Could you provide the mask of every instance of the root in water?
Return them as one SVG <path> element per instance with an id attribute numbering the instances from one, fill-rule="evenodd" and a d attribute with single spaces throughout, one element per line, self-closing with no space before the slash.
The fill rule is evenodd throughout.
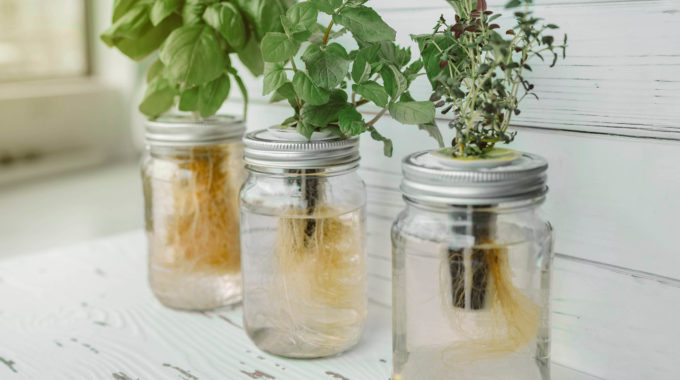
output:
<path id="1" fill-rule="evenodd" d="M 284 331 L 296 345 L 307 345 L 329 351 L 347 346 L 348 342 L 358 334 L 366 315 L 365 270 L 363 247 L 363 217 L 360 209 L 342 215 L 331 209 L 320 206 L 311 210 L 290 210 L 279 222 L 275 252 L 276 263 L 271 292 L 272 307 L 277 320 L 273 322 L 276 328 Z M 355 333 L 348 337 L 348 329 Z"/>
<path id="2" fill-rule="evenodd" d="M 491 240 L 481 240 L 475 248 L 461 251 L 449 251 L 442 269 L 441 283 L 445 293 L 443 299 L 444 309 L 453 328 L 461 333 L 461 339 L 446 348 L 442 353 L 444 362 L 459 363 L 502 357 L 516 352 L 528 344 L 535 338 L 540 320 L 540 309 L 532 300 L 521 292 L 513 283 L 508 251 L 506 247 L 497 245 Z"/>
<path id="3" fill-rule="evenodd" d="M 160 264 L 172 270 L 188 273 L 205 272 L 224 274 L 240 272 L 239 205 L 238 195 L 242 177 L 241 148 L 236 144 L 193 147 L 189 156 L 177 157 L 176 166 L 170 184 L 169 197 L 173 200 L 169 203 L 164 225 L 164 241 L 158 237 Z"/>

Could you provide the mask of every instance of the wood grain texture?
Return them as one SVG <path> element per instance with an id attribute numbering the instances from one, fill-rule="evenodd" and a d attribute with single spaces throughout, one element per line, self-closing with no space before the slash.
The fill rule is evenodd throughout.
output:
<path id="1" fill-rule="evenodd" d="M 355 349 L 341 356 L 320 360 L 285 360 L 258 351 L 247 338 L 241 326 L 241 309 L 196 313 L 176 311 L 163 307 L 153 297 L 146 283 L 146 243 L 142 230 L 46 253 L 14 257 L 0 261 L 0 380 L 86 380 L 97 379 L 134 380 L 247 380 L 251 379 L 282 380 L 384 380 L 389 378 L 391 369 L 391 317 L 389 308 L 372 303 L 364 337 Z M 554 365 L 555 380 L 589 380 L 594 378 L 559 365 Z"/>

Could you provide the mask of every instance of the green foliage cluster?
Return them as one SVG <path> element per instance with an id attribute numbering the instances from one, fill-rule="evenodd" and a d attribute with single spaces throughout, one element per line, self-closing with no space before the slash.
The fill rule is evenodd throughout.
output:
<path id="1" fill-rule="evenodd" d="M 316 131 L 329 131 L 341 137 L 355 136 L 367 132 L 376 140 L 383 142 L 385 155 L 391 156 L 393 143 L 375 129 L 375 123 L 388 111 L 394 119 L 405 124 L 430 124 L 434 121 L 435 107 L 431 101 L 415 101 L 407 90 L 422 68 L 422 61 L 412 62 L 410 49 L 401 48 L 394 43 L 396 32 L 372 9 L 364 5 L 368 0 L 309 0 L 292 5 L 281 18 L 283 31 L 271 31 L 264 36 L 261 43 L 262 55 L 266 63 L 264 73 L 264 94 L 273 93 L 272 102 L 288 100 L 295 114 L 281 124 L 294 129 L 308 138 Z M 373 119 L 366 121 L 357 109 L 371 102 L 382 109 Z M 344 46 L 332 41 L 349 32 L 359 47 L 348 52 Z M 330 20 L 326 27 L 317 22 L 320 16 Z"/>
<path id="2" fill-rule="evenodd" d="M 140 60 L 160 49 L 159 58 L 151 65 L 147 74 L 147 89 L 139 110 L 150 117 L 157 117 L 171 108 L 179 101 L 179 110 L 193 112 L 203 117 L 211 116 L 219 109 L 230 93 L 232 79 L 239 87 L 247 101 L 247 91 L 239 75 L 232 65 L 230 56 L 233 52 L 255 76 L 263 74 L 264 64 L 259 46 L 262 37 L 267 33 L 283 31 L 281 17 L 295 0 L 115 0 L 111 25 L 100 37 L 109 47 L 115 47 L 134 60 Z"/>
<path id="3" fill-rule="evenodd" d="M 551 57 L 551 67 L 555 65 L 560 53 L 565 56 L 567 38 L 565 34 L 562 44 L 557 45 L 553 36 L 548 32 L 559 27 L 553 24 L 542 24 L 541 19 L 534 16 L 528 7 L 534 0 L 510 0 L 505 8 L 515 8 L 525 5 L 525 10 L 514 12 L 515 26 L 503 32 L 498 24 L 494 23 L 501 15 L 486 9 L 486 0 L 447 0 L 455 10 L 455 23 L 448 23 L 442 15 L 431 35 L 413 36 L 419 45 L 426 72 L 433 88 L 432 100 L 445 114 L 453 110 L 454 118 L 449 125 L 457 133 L 452 142 L 455 157 L 473 157 L 482 156 L 492 150 L 497 143 L 510 143 L 516 134 L 507 131 L 512 116 L 520 114 L 519 104 L 529 95 L 538 98 L 534 92 L 534 86 L 525 77 L 525 73 L 533 69 L 528 63 L 536 57 L 544 61 L 546 55 Z"/>

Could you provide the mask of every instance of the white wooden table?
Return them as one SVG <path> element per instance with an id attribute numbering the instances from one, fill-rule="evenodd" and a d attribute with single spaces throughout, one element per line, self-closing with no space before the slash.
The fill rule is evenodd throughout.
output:
<path id="1" fill-rule="evenodd" d="M 287 360 L 268 355 L 257 350 L 241 329 L 241 308 L 225 311 L 197 313 L 175 311 L 164 307 L 155 300 L 146 284 L 146 264 L 145 239 L 141 230 L 63 249 L 0 260 L 0 379 L 60 380 L 97 379 L 132 380 L 213 380 L 251 379 L 316 380 L 388 380 L 391 372 L 391 321 L 389 308 L 373 303 L 369 310 L 370 315 L 363 340 L 355 349 L 341 356 L 320 360 Z M 576 380 L 593 378 L 553 364 L 553 379 Z"/>

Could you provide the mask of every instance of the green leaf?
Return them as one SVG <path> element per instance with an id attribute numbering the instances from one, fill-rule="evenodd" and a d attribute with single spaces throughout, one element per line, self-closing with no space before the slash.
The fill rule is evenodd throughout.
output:
<path id="1" fill-rule="evenodd" d="M 337 56 L 327 49 L 323 49 L 310 55 L 305 62 L 310 77 L 315 84 L 323 88 L 330 89 L 338 86 L 343 81 L 349 70 L 350 61 Z"/>
<path id="2" fill-rule="evenodd" d="M 167 68 L 166 72 L 170 79 L 189 87 L 206 83 L 217 79 L 224 71 L 228 63 L 228 59 L 224 51 L 220 49 L 218 41 L 214 31 L 206 25 L 191 25 L 182 27 L 172 32 L 160 51 L 160 58 Z"/>
<path id="3" fill-rule="evenodd" d="M 240 50 L 245 44 L 247 37 L 247 31 L 245 22 L 238 9 L 233 4 L 223 2 L 214 4 L 207 8 L 203 16 L 204 21 L 220 33 L 231 47 L 236 50 Z"/>
<path id="4" fill-rule="evenodd" d="M 408 83 L 406 79 L 403 75 L 395 66 L 391 65 L 387 65 L 381 70 L 381 74 L 385 88 L 390 96 L 394 99 L 398 99 L 401 95 L 408 87 Z"/>
<path id="5" fill-rule="evenodd" d="M 146 79 L 146 83 L 149 83 L 154 80 L 157 76 L 162 75 L 163 71 L 165 67 L 161 61 L 159 60 L 161 59 L 156 59 L 149 67 L 147 71 Z"/>
<path id="6" fill-rule="evenodd" d="M 309 77 L 303 72 L 299 71 L 295 73 L 292 83 L 294 90 L 302 100 L 312 105 L 319 105 L 326 104 L 329 100 L 330 96 L 330 92 L 315 85 Z"/>
<path id="7" fill-rule="evenodd" d="M 112 23 L 115 23 L 129 11 L 132 6 L 136 4 L 138 0 L 115 0 L 114 3 L 113 8 Z"/>
<path id="8" fill-rule="evenodd" d="M 361 134 L 366 131 L 366 125 L 361 114 L 352 105 L 348 105 L 340 111 L 338 115 L 338 124 L 342 133 L 347 136 L 356 136 Z"/>
<path id="9" fill-rule="evenodd" d="M 152 81 L 148 86 L 145 92 L 144 98 L 138 109 L 146 115 L 152 117 L 156 117 L 166 112 L 173 106 L 176 93 L 175 88 L 167 79 L 159 76 Z"/>
<path id="10" fill-rule="evenodd" d="M 300 120 L 297 125 L 297 130 L 298 132 L 309 140 L 313 134 L 316 128 L 312 125 L 308 123 L 303 120 Z"/>
<path id="11" fill-rule="evenodd" d="M 371 137 L 375 140 L 381 142 L 383 142 L 383 147 L 384 155 L 388 157 L 391 157 L 393 152 L 393 145 L 392 140 L 381 135 L 375 128 L 371 126 L 369 129 Z"/>
<path id="12" fill-rule="evenodd" d="M 310 31 L 316 23 L 318 15 L 318 11 L 315 5 L 310 2 L 303 2 L 293 5 L 286 13 L 286 17 L 293 27 L 290 33 L 296 33 L 306 31 Z"/>
<path id="13" fill-rule="evenodd" d="M 258 34 L 262 39 L 267 33 L 275 32 L 279 32 L 283 31 L 281 24 L 281 16 L 285 14 L 285 8 L 280 0 L 260 0 L 260 2 L 257 14 L 258 15 L 255 23 Z"/>
<path id="14" fill-rule="evenodd" d="M 417 102 L 411 101 L 413 102 L 403 102 L 391 103 L 389 106 L 390 115 L 396 120 L 404 124 L 423 124 L 430 123 L 434 120 L 435 114 L 435 108 L 433 102 L 425 101 Z"/>
<path id="15" fill-rule="evenodd" d="M 101 34 L 101 39 L 110 47 L 115 46 L 117 41 L 124 38 L 131 39 L 137 39 L 150 30 L 153 26 L 150 21 L 148 12 L 149 8 L 149 4 L 141 3 L 132 7 L 105 31 Z"/>
<path id="16" fill-rule="evenodd" d="M 316 6 L 319 11 L 329 14 L 333 14 L 335 10 L 341 6 L 343 2 L 343 0 L 311 0 L 314 5 Z"/>
<path id="17" fill-rule="evenodd" d="M 238 51 L 237 53 L 240 60 L 248 69 L 255 77 L 259 76 L 263 74 L 264 68 L 264 63 L 261 52 L 260 47 L 257 41 L 253 35 L 248 40 L 244 48 Z"/>
<path id="18" fill-rule="evenodd" d="M 352 78 L 356 83 L 360 83 L 364 81 L 369 77 L 371 73 L 371 69 L 370 62 L 373 62 L 377 58 L 380 47 L 379 45 L 373 45 L 360 49 L 357 53 L 352 69 Z"/>
<path id="19" fill-rule="evenodd" d="M 198 96 L 198 105 L 197 109 L 201 117 L 208 117 L 213 115 L 217 112 L 229 95 L 231 85 L 228 75 L 223 75 L 218 78 L 210 82 L 200 86 Z"/>
<path id="20" fill-rule="evenodd" d="M 373 9 L 363 6 L 343 9 L 340 13 L 333 16 L 333 20 L 338 24 L 344 26 L 357 38 L 366 42 L 394 41 L 396 37 L 396 31 L 386 24 L 382 19 Z"/>
<path id="21" fill-rule="evenodd" d="M 284 70 L 284 65 L 281 63 L 266 63 L 263 81 L 263 95 L 266 95 L 280 88 L 284 84 L 288 81 L 288 79 Z"/>
<path id="22" fill-rule="evenodd" d="M 197 110 L 198 106 L 199 87 L 196 86 L 189 89 L 185 90 L 180 93 L 180 98 L 178 107 L 180 111 L 192 112 Z"/>
<path id="23" fill-rule="evenodd" d="M 298 51 L 300 47 L 300 43 L 290 38 L 284 33 L 273 32 L 266 34 L 261 43 L 262 56 L 265 62 L 281 62 L 286 61 L 293 57 Z"/>
<path id="24" fill-rule="evenodd" d="M 329 102 L 323 105 L 315 106 L 307 103 L 302 107 L 301 114 L 306 123 L 309 123 L 314 126 L 323 128 L 327 126 L 338 119 L 338 114 L 347 104 L 347 94 L 341 90 L 333 90 L 331 94 Z"/>
<path id="25" fill-rule="evenodd" d="M 444 148 L 445 146 L 441 132 L 435 122 L 433 121 L 429 123 L 419 124 L 418 127 L 421 131 L 422 130 L 426 131 L 430 136 L 436 140 L 440 148 Z"/>
<path id="26" fill-rule="evenodd" d="M 153 25 L 155 26 L 159 24 L 174 12 L 178 10 L 180 6 L 181 2 L 180 0 L 156 0 L 151 10 L 150 19 Z"/>
<path id="27" fill-rule="evenodd" d="M 186 0 L 185 4 L 182 10 L 183 25 L 192 25 L 200 23 L 202 19 L 202 16 L 205 11 L 207 7 L 207 3 L 203 0 Z"/>
<path id="28" fill-rule="evenodd" d="M 296 94 L 292 84 L 293 83 L 287 82 L 277 90 L 270 100 L 271 104 L 283 100 L 288 100 L 293 105 L 296 101 L 297 94 Z"/>
<path id="29" fill-rule="evenodd" d="M 382 107 L 386 106 L 388 102 L 388 95 L 384 88 L 379 84 L 373 81 L 369 81 L 357 85 L 356 83 L 353 87 L 353 90 L 364 98 L 374 102 L 377 106 Z"/>
<path id="30" fill-rule="evenodd" d="M 156 27 L 154 27 L 138 39 L 129 39 L 125 38 L 116 42 L 116 47 L 124 54 L 132 59 L 137 61 L 141 60 L 159 48 L 171 32 L 181 26 L 181 16 L 173 14 Z"/>

